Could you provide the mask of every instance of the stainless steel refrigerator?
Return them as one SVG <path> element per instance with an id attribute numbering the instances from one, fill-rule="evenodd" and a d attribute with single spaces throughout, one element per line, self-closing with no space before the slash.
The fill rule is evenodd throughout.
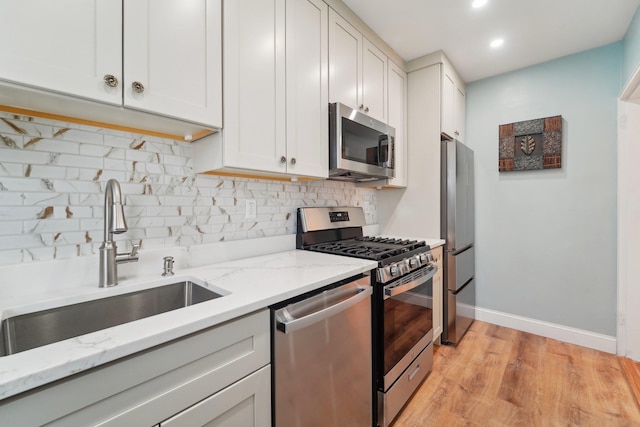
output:
<path id="1" fill-rule="evenodd" d="M 474 152 L 458 140 L 450 140 L 441 142 L 441 238 L 446 239 L 443 269 L 443 327 L 442 342 L 448 344 L 457 344 L 463 336 L 475 318 L 475 280 L 474 229 Z"/>

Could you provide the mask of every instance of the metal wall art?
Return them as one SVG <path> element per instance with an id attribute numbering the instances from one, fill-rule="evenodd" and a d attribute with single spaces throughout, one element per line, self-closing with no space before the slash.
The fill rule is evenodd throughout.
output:
<path id="1" fill-rule="evenodd" d="M 501 125 L 499 127 L 499 171 L 514 171 L 552 169 L 561 167 L 562 140 L 562 116 L 551 117 L 524 121 Z"/>

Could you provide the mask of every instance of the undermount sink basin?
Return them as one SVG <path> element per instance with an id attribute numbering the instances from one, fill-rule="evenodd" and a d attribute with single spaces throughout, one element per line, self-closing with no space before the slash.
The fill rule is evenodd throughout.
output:
<path id="1" fill-rule="evenodd" d="M 0 356 L 5 356 L 119 325 L 218 298 L 222 295 L 190 281 L 186 280 L 171 284 L 100 299 L 15 316 L 3 320 L 0 329 L 2 340 L 0 344 Z"/>

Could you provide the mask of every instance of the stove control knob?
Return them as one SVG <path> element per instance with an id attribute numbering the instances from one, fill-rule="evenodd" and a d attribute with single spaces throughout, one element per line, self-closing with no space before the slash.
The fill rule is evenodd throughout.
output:
<path id="1" fill-rule="evenodd" d="M 396 276 L 399 274 L 399 270 L 397 265 L 394 265 L 390 266 L 389 272 L 392 277 Z"/>
<path id="2" fill-rule="evenodd" d="M 411 258 L 410 260 L 409 258 L 409 263 L 408 263 L 410 268 L 416 268 L 418 265 L 418 260 L 415 258 Z"/>

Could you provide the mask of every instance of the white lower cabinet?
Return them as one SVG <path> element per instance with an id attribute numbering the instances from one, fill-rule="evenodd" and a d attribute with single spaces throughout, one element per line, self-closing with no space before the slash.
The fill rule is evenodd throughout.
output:
<path id="1" fill-rule="evenodd" d="M 244 426 L 267 427 L 271 425 L 270 410 L 270 388 L 271 380 L 270 367 L 267 366 L 182 412 L 159 424 L 160 427 L 207 426 Z"/>
<path id="2" fill-rule="evenodd" d="M 269 310 L 263 310 L 115 361 L 0 402 L 0 424 L 16 426 L 131 426 L 176 425 L 187 426 L 203 425 L 266 426 L 270 424 L 270 347 Z"/>

